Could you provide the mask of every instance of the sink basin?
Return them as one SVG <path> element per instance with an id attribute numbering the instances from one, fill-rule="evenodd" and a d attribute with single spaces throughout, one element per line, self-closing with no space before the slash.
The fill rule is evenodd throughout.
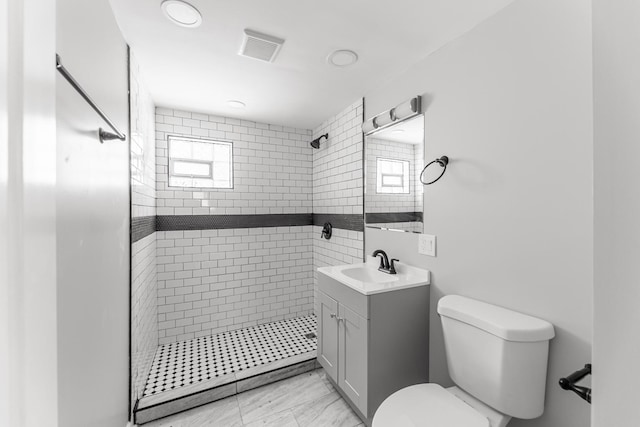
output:
<path id="1" fill-rule="evenodd" d="M 341 271 L 346 276 L 359 281 L 367 282 L 380 283 L 384 283 L 393 282 L 398 280 L 397 275 L 393 275 L 385 273 L 379 271 L 366 266 L 361 266 L 357 267 L 347 268 Z"/>
<path id="2" fill-rule="evenodd" d="M 369 295 L 418 286 L 428 285 L 430 282 L 430 273 L 429 271 L 398 262 L 395 263 L 397 274 L 389 274 L 378 271 L 379 261 L 377 258 L 369 257 L 366 263 L 344 265 L 323 267 L 318 268 L 318 272 L 335 280 L 365 295 Z"/>

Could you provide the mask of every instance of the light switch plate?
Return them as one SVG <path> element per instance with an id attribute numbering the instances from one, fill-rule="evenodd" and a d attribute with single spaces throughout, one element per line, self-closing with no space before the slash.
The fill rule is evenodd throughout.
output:
<path id="1" fill-rule="evenodd" d="M 436 255 L 436 235 L 421 234 L 419 235 L 418 252 L 421 254 L 430 256 L 435 257 Z"/>

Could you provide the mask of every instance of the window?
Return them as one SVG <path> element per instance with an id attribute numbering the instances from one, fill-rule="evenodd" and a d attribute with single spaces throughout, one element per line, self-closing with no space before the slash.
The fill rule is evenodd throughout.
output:
<path id="1" fill-rule="evenodd" d="M 377 178 L 377 193 L 382 193 L 401 194 L 399 193 L 409 194 L 409 161 L 397 160 L 381 158 L 377 158 L 376 172 Z"/>
<path id="2" fill-rule="evenodd" d="M 169 136 L 168 140 L 169 176 L 169 186 L 176 187 L 211 188 L 229 189 L 233 188 L 233 164 L 232 143 L 227 141 L 208 140 L 183 137 Z"/>

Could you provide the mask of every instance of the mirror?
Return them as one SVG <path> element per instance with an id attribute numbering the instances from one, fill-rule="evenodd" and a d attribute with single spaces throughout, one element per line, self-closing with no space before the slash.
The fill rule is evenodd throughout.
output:
<path id="1" fill-rule="evenodd" d="M 366 136 L 365 145 L 365 223 L 367 227 L 418 233 L 423 233 L 423 186 L 420 182 L 419 177 L 424 165 L 424 116 L 420 114 L 414 118 L 398 123 Z"/>

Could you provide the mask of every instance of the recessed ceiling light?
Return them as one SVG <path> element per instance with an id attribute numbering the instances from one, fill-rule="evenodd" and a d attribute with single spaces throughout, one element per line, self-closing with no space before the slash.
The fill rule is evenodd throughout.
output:
<path id="1" fill-rule="evenodd" d="M 399 129 L 391 131 L 391 134 L 397 134 L 395 135 L 403 133 L 406 131 L 403 129 Z"/>
<path id="2" fill-rule="evenodd" d="M 337 67 L 346 67 L 352 65 L 358 61 L 358 55 L 354 51 L 348 50 L 337 50 L 330 54 L 327 59 L 328 63 Z"/>
<path id="3" fill-rule="evenodd" d="M 178 25 L 191 28 L 198 27 L 202 22 L 202 17 L 199 11 L 191 5 L 185 2 L 178 0 L 165 0 L 161 5 L 161 7 L 166 16 L 173 22 Z"/>
<path id="4" fill-rule="evenodd" d="M 228 99 L 227 104 L 230 108 L 237 109 L 244 109 L 246 106 L 246 104 L 240 101 L 236 100 L 229 100 Z"/>

